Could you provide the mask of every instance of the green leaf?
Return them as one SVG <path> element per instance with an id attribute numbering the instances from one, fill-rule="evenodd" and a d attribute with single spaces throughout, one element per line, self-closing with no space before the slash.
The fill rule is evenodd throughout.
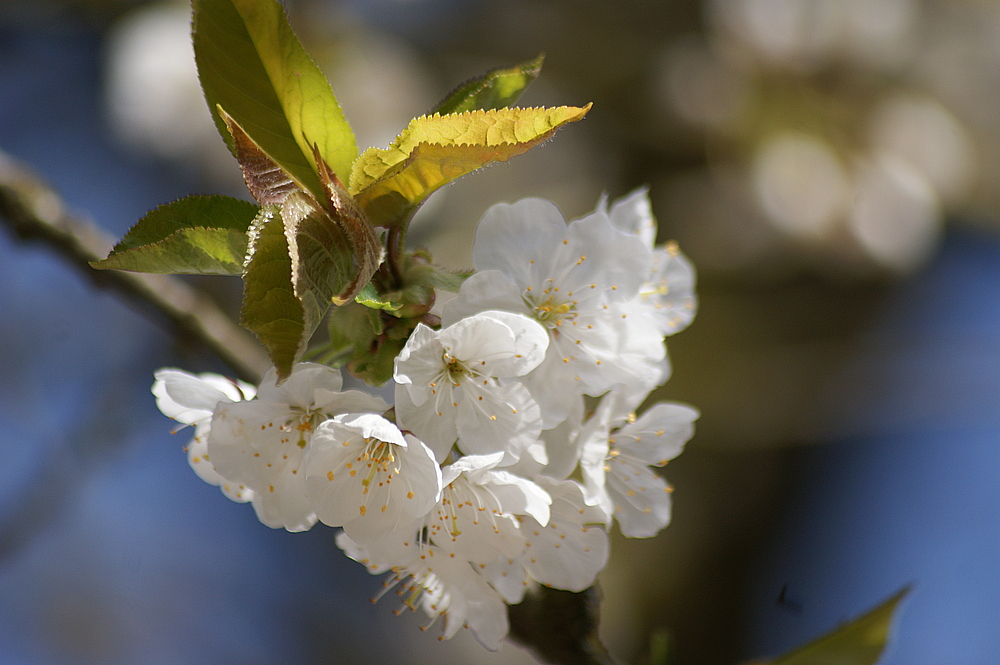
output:
<path id="1" fill-rule="evenodd" d="M 342 181 L 333 173 L 317 150 L 315 158 L 319 168 L 320 179 L 324 189 L 326 209 L 330 217 L 348 240 L 354 262 L 351 274 L 352 278 L 341 292 L 333 294 L 333 303 L 340 305 L 350 302 L 371 279 L 382 260 L 382 244 L 373 227 L 356 201 L 344 188 Z"/>
<path id="2" fill-rule="evenodd" d="M 304 193 L 295 191 L 286 199 L 281 210 L 292 268 L 292 281 L 297 296 L 304 301 L 315 302 L 317 308 L 322 307 L 323 311 L 333 302 L 340 304 L 352 298 L 357 292 L 358 269 L 354 259 L 351 243 L 342 229 L 329 215 Z"/>
<path id="3" fill-rule="evenodd" d="M 293 365 L 304 350 L 309 338 L 326 311 L 319 312 L 315 302 L 308 309 L 296 294 L 292 281 L 292 265 L 280 208 L 272 205 L 262 208 L 250 231 L 250 253 L 244 277 L 244 296 L 241 314 L 241 324 L 256 334 L 265 347 L 281 381 L 289 376 Z"/>
<path id="4" fill-rule="evenodd" d="M 225 196 L 192 196 L 156 208 L 138 221 L 112 250 L 107 258 L 90 264 L 95 268 L 166 274 L 209 274 L 242 275 L 247 248 L 247 231 L 258 209 L 253 203 Z"/>
<path id="5" fill-rule="evenodd" d="M 447 96 L 432 112 L 443 115 L 480 109 L 485 110 L 502 108 L 513 105 L 523 92 L 538 76 L 545 56 L 540 55 L 534 59 L 509 68 L 500 68 L 489 71 L 481 77 L 472 79 L 460 85 Z"/>
<path id="6" fill-rule="evenodd" d="M 388 149 L 369 148 L 353 164 L 351 191 L 373 226 L 403 226 L 428 196 L 442 186 L 487 164 L 504 161 L 521 154 L 549 138 L 561 126 L 582 119 L 590 109 L 589 105 L 583 108 L 567 107 L 522 109 L 510 108 L 487 111 L 473 111 L 459 114 L 426 116 L 414 119 Z"/>
<path id="7" fill-rule="evenodd" d="M 356 303 L 375 310 L 385 310 L 391 312 L 398 311 L 404 304 L 400 299 L 392 297 L 397 293 L 383 294 L 379 294 L 374 285 L 370 283 L 363 287 L 355 299 Z"/>
<path id="8" fill-rule="evenodd" d="M 910 591 L 910 587 L 905 587 L 878 606 L 858 618 L 835 629 L 829 633 L 771 662 L 767 665 L 873 665 L 878 662 L 889 641 L 893 618 L 900 602 Z"/>
<path id="9" fill-rule="evenodd" d="M 354 136 L 325 77 L 308 55 L 290 28 L 283 7 L 275 0 L 194 0 L 193 36 L 195 56 L 203 91 L 220 133 L 233 150 L 233 142 L 217 109 L 220 105 L 270 157 L 294 178 L 301 187 L 322 199 L 322 189 L 312 157 L 312 146 L 316 144 L 320 153 L 342 179 L 346 179 L 357 152 Z"/>
<path id="10" fill-rule="evenodd" d="M 292 367 L 305 350 L 313 333 L 332 303 L 340 305 L 353 299 L 363 285 L 369 281 L 377 264 L 363 266 L 357 255 L 367 250 L 358 249 L 347 225 L 337 216 L 344 211 L 336 206 L 332 212 L 323 208 L 307 192 L 296 190 L 287 195 L 281 205 L 265 206 L 251 228 L 249 258 L 245 274 L 244 299 L 241 323 L 256 334 L 267 349 L 281 381 L 289 375 Z"/>

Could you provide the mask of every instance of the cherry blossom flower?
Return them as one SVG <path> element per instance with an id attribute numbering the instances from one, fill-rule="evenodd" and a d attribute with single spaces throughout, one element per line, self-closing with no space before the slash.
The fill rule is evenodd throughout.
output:
<path id="1" fill-rule="evenodd" d="M 633 299 L 649 270 L 650 252 L 639 237 L 614 229 L 606 212 L 599 210 L 567 225 L 555 205 L 539 199 L 526 199 L 511 205 L 499 203 L 488 210 L 477 228 L 472 256 L 478 272 L 463 283 L 458 296 L 445 305 L 442 318 L 445 325 L 486 310 L 500 310 L 523 314 L 538 321 L 549 333 L 550 340 L 544 361 L 523 380 L 541 408 L 544 429 L 551 428 L 566 418 L 577 394 L 600 395 L 617 384 L 630 382 L 634 370 L 619 361 L 622 331 L 620 317 L 609 316 L 609 307 Z"/>
<path id="2" fill-rule="evenodd" d="M 502 457 L 501 453 L 490 455 L 467 455 L 442 468 L 442 481 L 444 488 L 440 500 L 430 513 L 426 522 L 428 538 L 446 552 L 476 564 L 485 565 L 499 556 L 517 556 L 524 550 L 525 544 L 516 515 L 531 514 L 539 523 L 548 524 L 551 497 L 534 482 L 496 468 Z"/>
<path id="3" fill-rule="evenodd" d="M 372 601 L 376 601 L 389 591 L 394 589 L 404 607 L 393 612 L 399 614 L 406 609 L 415 610 L 420 607 L 432 620 L 420 628 L 428 631 L 440 617 L 444 620 L 439 640 L 451 639 L 464 625 L 484 647 L 492 651 L 498 650 L 509 631 L 507 609 L 502 598 L 489 584 L 486 579 L 477 573 L 469 562 L 452 556 L 439 548 L 431 545 L 412 551 L 410 557 L 394 563 L 354 541 L 345 533 L 340 533 L 335 541 L 347 556 L 365 565 L 373 575 L 392 571 L 382 590 Z"/>
<path id="4" fill-rule="evenodd" d="M 677 455 L 692 434 L 698 411 L 680 404 L 660 403 L 636 418 L 632 411 L 671 374 L 663 338 L 688 326 L 696 310 L 694 270 L 674 244 L 655 246 L 657 227 L 645 189 L 612 203 L 603 197 L 592 214 L 567 223 L 553 204 L 535 198 L 489 208 L 477 228 L 473 256 L 477 270 L 443 308 L 440 331 L 418 323 L 394 363 L 394 410 L 381 399 L 360 391 L 343 391 L 339 369 L 299 362 L 281 385 L 272 369 L 257 390 L 210 375 L 195 376 L 175 370 L 160 370 L 153 388 L 161 412 L 196 430 L 188 449 L 194 471 L 237 501 L 251 501 L 262 523 L 292 531 L 308 530 L 318 521 L 344 530 L 336 536 L 339 548 L 374 574 L 389 574 L 378 597 L 394 590 L 406 608 L 431 617 L 424 630 L 440 624 L 440 639 L 451 639 L 463 625 L 487 648 L 496 651 L 510 630 L 505 603 L 519 603 L 533 584 L 579 592 L 592 585 L 609 558 L 608 529 L 613 518 L 627 537 L 651 537 L 670 522 L 670 488 L 655 470 Z"/>
<path id="5" fill-rule="evenodd" d="M 439 499 L 425 516 L 396 531 L 384 534 L 377 540 L 364 542 L 371 551 L 388 560 L 406 560 L 422 554 L 430 546 L 445 552 L 447 556 L 483 566 L 500 556 L 517 557 L 525 550 L 525 540 L 520 531 L 517 515 L 530 515 L 541 524 L 548 524 L 550 496 L 535 482 L 496 468 L 504 454 L 499 452 L 491 455 L 469 455 L 461 457 L 441 469 L 442 488 Z"/>
<path id="6" fill-rule="evenodd" d="M 381 399 L 359 391 L 340 392 L 342 381 L 339 370 L 312 363 L 298 363 L 286 381 L 279 385 L 273 368 L 265 375 L 254 400 L 219 404 L 214 413 L 208 443 L 212 463 L 223 476 L 254 490 L 253 505 L 260 521 L 273 528 L 283 527 L 290 531 L 308 530 L 318 519 L 306 496 L 302 461 L 314 430 L 324 421 L 338 414 L 383 411 L 388 407 Z"/>
<path id="7" fill-rule="evenodd" d="M 690 262 L 680 251 L 676 241 L 655 248 L 657 226 L 645 188 L 640 188 L 615 202 L 608 211 L 606 197 L 599 202 L 598 209 L 606 209 L 613 226 L 620 231 L 637 236 L 651 252 L 650 269 L 639 291 L 639 301 L 650 310 L 657 329 L 664 335 L 672 335 L 686 328 L 694 318 L 697 307 L 695 292 L 695 272 Z"/>
<path id="8" fill-rule="evenodd" d="M 484 574 L 508 603 L 520 603 L 531 579 L 550 587 L 579 592 L 593 585 L 598 574 L 607 564 L 609 552 L 608 536 L 605 530 L 606 516 L 600 507 L 586 505 L 583 489 L 573 480 L 556 481 L 542 477 L 537 480 L 553 499 L 548 525 L 543 525 L 529 515 L 519 516 L 522 532 L 526 539 L 525 553 L 515 558 L 499 557 L 486 567 Z"/>
<path id="9" fill-rule="evenodd" d="M 616 395 L 605 396 L 595 416 L 598 423 L 610 423 L 609 433 L 603 436 L 598 427 L 584 444 L 580 466 L 583 473 L 588 503 L 600 506 L 618 522 L 624 536 L 641 538 L 652 537 L 670 522 L 672 487 L 650 467 L 660 467 L 679 454 L 693 434 L 693 424 L 699 413 L 689 406 L 673 403 L 657 403 L 636 420 L 633 416 L 621 416 Z"/>
<path id="10" fill-rule="evenodd" d="M 523 450 L 536 441 L 541 430 L 541 415 L 538 405 L 523 385 L 505 380 L 523 376 L 542 363 L 548 343 L 546 331 L 537 323 L 525 316 L 501 311 L 488 311 L 459 321 L 436 333 L 420 323 L 395 362 L 396 414 L 403 426 L 428 443 L 439 461 L 443 461 L 456 442 L 463 453 L 476 454 L 505 453 L 503 464 L 515 463 Z"/>
<path id="11" fill-rule="evenodd" d="M 428 447 L 412 435 L 405 435 L 393 424 L 381 416 L 369 413 L 338 416 L 319 425 L 313 435 L 304 459 L 307 496 L 320 521 L 330 526 L 342 526 L 352 539 L 362 542 L 370 542 L 396 529 L 428 514 L 441 495 L 441 470 Z"/>
<path id="12" fill-rule="evenodd" d="M 195 375 L 179 370 L 164 368 L 154 374 L 155 380 L 151 390 L 162 413 L 185 425 L 194 426 L 194 435 L 186 446 L 189 465 L 203 481 L 220 488 L 227 497 L 236 502 L 247 502 L 253 499 L 253 491 L 244 485 L 232 482 L 221 476 L 209 460 L 207 445 L 211 419 L 217 403 L 230 403 L 253 398 L 256 391 L 255 387 L 240 381 L 234 381 L 217 374 L 207 373 Z"/>

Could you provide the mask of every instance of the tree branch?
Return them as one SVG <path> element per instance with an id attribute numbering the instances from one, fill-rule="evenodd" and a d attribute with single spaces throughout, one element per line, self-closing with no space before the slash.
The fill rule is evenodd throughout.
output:
<path id="1" fill-rule="evenodd" d="M 541 659 L 553 665 L 615 665 L 614 661 L 599 640 L 598 634 L 600 593 L 596 586 L 579 593 L 540 586 L 529 592 L 520 604 L 509 606 L 510 635 L 512 639 L 529 648 Z"/>
<path id="2" fill-rule="evenodd" d="M 99 287 L 114 290 L 157 312 L 169 322 L 178 334 L 194 340 L 213 352 L 231 367 L 240 378 L 256 384 L 270 364 L 265 352 L 256 340 L 239 326 L 205 294 L 174 276 L 113 271 L 99 271 L 90 267 L 89 263 L 105 257 L 114 244 L 113 240 L 91 222 L 71 215 L 56 192 L 21 162 L 0 151 L 0 216 L 22 241 L 40 241 L 56 251 L 67 261 L 78 268 Z"/>

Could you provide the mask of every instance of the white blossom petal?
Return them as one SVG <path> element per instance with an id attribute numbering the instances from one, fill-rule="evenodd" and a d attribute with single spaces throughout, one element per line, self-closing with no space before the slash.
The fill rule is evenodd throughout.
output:
<path id="1" fill-rule="evenodd" d="M 540 436 L 546 452 L 545 468 L 540 472 L 551 478 L 561 480 L 569 477 L 577 467 L 582 453 L 582 447 L 586 437 L 580 434 L 583 428 L 584 402 L 582 396 L 575 396 L 571 409 L 566 419 L 556 427 L 542 432 Z"/>
<path id="2" fill-rule="evenodd" d="M 505 512 L 530 515 L 543 526 L 548 523 L 550 514 L 550 506 L 552 499 L 547 492 L 534 482 L 507 472 L 503 470 L 494 470 L 489 474 L 488 483 L 492 492 L 499 500 Z"/>
<path id="3" fill-rule="evenodd" d="M 475 482 L 480 482 L 486 475 L 488 471 L 494 468 L 499 464 L 503 457 L 502 452 L 482 455 L 465 455 L 448 465 L 442 468 L 442 481 L 444 485 L 448 485 L 461 475 L 466 474 Z"/>
<path id="4" fill-rule="evenodd" d="M 662 466 L 681 453 L 685 443 L 694 435 L 694 422 L 699 416 L 699 411 L 684 404 L 662 402 L 651 407 L 633 423 L 626 424 L 612 436 L 611 444 L 636 459 L 651 465 Z"/>
<path id="5" fill-rule="evenodd" d="M 464 319 L 486 311 L 505 311 L 524 315 L 530 318 L 534 317 L 534 310 L 521 299 L 522 288 L 517 285 L 505 274 L 498 270 L 485 270 L 481 269 L 463 282 L 458 295 L 445 303 L 442 309 L 442 325 L 446 327 Z"/>
<path id="6" fill-rule="evenodd" d="M 477 271 L 499 270 L 515 283 L 523 284 L 530 280 L 530 267 L 536 263 L 548 265 L 552 258 L 551 248 L 557 246 L 565 236 L 566 226 L 563 215 L 552 202 L 536 198 L 527 198 L 512 204 L 496 204 L 487 210 L 477 226 L 473 246 L 473 261 Z"/>
<path id="7" fill-rule="evenodd" d="M 609 549 L 608 537 L 603 527 L 604 513 L 599 508 L 586 505 L 582 489 L 578 484 L 570 480 L 559 482 L 541 480 L 545 489 L 552 498 L 551 518 L 546 526 L 528 517 L 521 525 L 527 539 L 526 551 L 523 557 L 524 566 L 532 578 L 550 587 L 579 592 L 593 585 L 598 574 L 607 564 Z"/>
<path id="8" fill-rule="evenodd" d="M 618 522 L 623 535 L 627 537 L 640 538 L 652 537 L 669 524 L 671 513 L 670 486 L 649 467 L 621 455 L 608 460 L 609 470 L 607 476 L 608 491 L 614 504 L 614 517 Z"/>
<path id="9" fill-rule="evenodd" d="M 639 299 L 650 311 L 658 331 L 667 336 L 672 335 L 683 330 L 692 322 L 697 310 L 697 297 L 695 293 L 695 272 L 691 263 L 680 251 L 675 243 L 669 243 L 665 246 L 653 250 L 650 274 L 644 284 L 640 287 Z"/>
<path id="10" fill-rule="evenodd" d="M 232 402 L 252 398 L 255 393 L 254 387 L 244 383 L 230 380 L 217 374 L 205 373 L 196 376 L 180 370 L 162 369 L 154 373 L 155 381 L 151 390 L 156 398 L 158 408 L 165 415 L 184 424 L 195 424 L 210 417 L 218 402 Z"/>
<path id="11" fill-rule="evenodd" d="M 531 586 L 532 579 L 525 569 L 524 562 L 524 554 L 515 558 L 499 557 L 482 568 L 480 572 L 490 583 L 493 587 L 508 604 L 517 604 L 523 601 L 526 591 Z"/>
<path id="12" fill-rule="evenodd" d="M 509 630 L 507 609 L 500 595 L 472 567 L 469 562 L 452 556 L 440 548 L 428 544 L 404 559 L 388 560 L 372 547 L 354 541 L 344 532 L 336 537 L 337 545 L 351 558 L 363 564 L 373 575 L 392 570 L 392 576 L 383 585 L 383 590 L 373 601 L 394 586 L 406 609 L 416 610 L 419 606 L 432 620 L 424 629 L 429 629 L 440 617 L 444 621 L 440 639 L 451 639 L 462 626 L 468 627 L 476 639 L 487 649 L 495 651 L 500 647 Z"/>
<path id="13" fill-rule="evenodd" d="M 445 461 L 458 438 L 457 415 L 453 413 L 457 407 L 448 385 L 420 406 L 414 405 L 409 392 L 405 387 L 397 385 L 395 403 L 396 419 L 402 429 L 413 433 L 425 442 L 439 464 Z"/>
<path id="14" fill-rule="evenodd" d="M 608 212 L 612 225 L 620 231 L 637 236 L 647 248 L 652 249 L 655 243 L 657 232 L 657 224 L 648 197 L 648 188 L 642 187 L 615 201 Z"/>
<path id="15" fill-rule="evenodd" d="M 151 390 L 156 397 L 158 408 L 166 415 L 186 425 L 195 425 L 194 435 L 185 447 L 189 464 L 199 478 L 212 485 L 219 486 L 225 496 L 234 501 L 242 503 L 252 501 L 254 492 L 244 484 L 223 477 L 210 460 L 207 443 L 210 432 L 210 422 L 217 405 L 252 398 L 256 391 L 254 387 L 239 381 L 234 381 L 216 374 L 206 373 L 197 376 L 178 370 L 162 369 L 155 373 L 155 380 Z"/>
<path id="16" fill-rule="evenodd" d="M 315 391 L 319 389 L 335 392 L 339 392 L 342 387 L 342 377 L 339 370 L 323 365 L 312 363 L 298 363 L 293 366 L 291 375 L 278 386 L 276 370 L 272 367 L 265 374 L 257 392 L 260 399 L 268 401 L 290 404 L 312 404 L 315 400 Z"/>
<path id="17" fill-rule="evenodd" d="M 544 328 L 526 315 L 497 310 L 486 310 L 476 316 L 497 320 L 510 330 L 515 344 L 513 353 L 494 358 L 491 372 L 494 377 L 518 377 L 526 375 L 541 363 L 546 354 L 549 338 Z"/>
<path id="18" fill-rule="evenodd" d="M 316 429 L 304 461 L 308 497 L 320 520 L 331 526 L 342 526 L 351 538 L 360 542 L 370 542 L 427 514 L 441 496 L 441 473 L 432 453 L 422 442 L 411 436 L 404 436 L 395 425 L 375 414 L 349 414 L 324 422 Z"/>
<path id="19" fill-rule="evenodd" d="M 254 492 L 252 503 L 258 518 L 264 525 L 273 528 L 284 528 L 291 532 L 299 532 L 311 529 L 317 519 L 312 507 L 306 498 L 304 476 L 291 465 L 286 465 L 281 472 L 275 475 L 266 489 Z"/>
<path id="20" fill-rule="evenodd" d="M 502 386 L 482 386 L 470 381 L 463 390 L 456 420 L 459 450 L 467 454 L 487 454 L 502 450 L 505 454 L 503 465 L 508 465 L 517 461 L 524 450 L 538 439 L 542 423 L 540 408 L 525 386 L 515 383 Z"/>

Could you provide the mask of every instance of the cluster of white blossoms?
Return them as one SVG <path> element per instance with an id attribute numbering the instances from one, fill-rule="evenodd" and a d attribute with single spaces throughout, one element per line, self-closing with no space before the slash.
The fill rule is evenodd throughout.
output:
<path id="1" fill-rule="evenodd" d="M 196 473 L 235 501 L 252 503 L 263 524 L 300 532 L 318 522 L 344 529 L 336 540 L 342 550 L 374 573 L 388 573 L 384 591 L 394 587 L 405 606 L 443 620 L 442 640 L 466 625 L 486 648 L 497 649 L 509 630 L 505 603 L 518 603 L 533 583 L 578 592 L 591 586 L 609 558 L 607 530 L 615 519 L 626 537 L 651 537 L 670 522 L 670 487 L 654 469 L 677 455 L 692 434 L 697 412 L 688 406 L 661 402 L 636 419 L 633 410 L 670 374 L 663 338 L 688 326 L 695 313 L 694 270 L 673 244 L 654 247 L 656 227 L 645 192 L 640 190 L 610 206 L 603 199 L 594 213 L 567 224 L 555 206 L 538 198 L 491 207 L 477 227 L 473 252 L 476 271 L 444 307 L 440 331 L 419 324 L 394 362 L 394 408 L 379 398 L 357 390 L 343 391 L 339 369 L 301 362 L 280 386 L 272 369 L 257 389 L 212 375 L 195 376 L 168 368 L 157 373 L 153 390 L 162 413 L 196 429 L 187 454 Z"/>

